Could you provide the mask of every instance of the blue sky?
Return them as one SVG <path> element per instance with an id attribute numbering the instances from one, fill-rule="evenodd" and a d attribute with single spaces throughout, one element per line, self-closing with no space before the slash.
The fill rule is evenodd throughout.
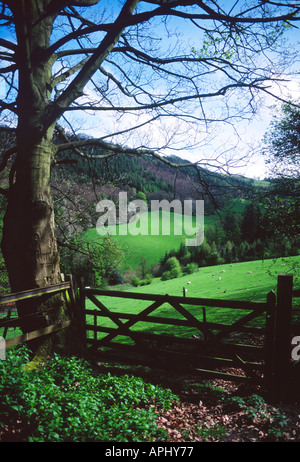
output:
<path id="1" fill-rule="evenodd" d="M 228 162 L 228 170 L 232 173 L 242 174 L 251 177 L 262 178 L 268 174 L 264 161 L 260 155 L 260 143 L 272 119 L 275 110 L 274 105 L 278 107 L 280 103 L 270 96 L 265 95 L 263 104 L 258 106 L 256 115 L 247 120 L 236 122 L 232 125 L 220 122 L 213 127 L 199 129 L 195 146 L 188 149 L 181 146 L 187 145 L 195 134 L 189 133 L 187 126 L 177 127 L 175 122 L 167 121 L 151 126 L 150 134 L 145 128 L 143 136 L 152 148 L 163 144 L 167 137 L 173 136 L 173 149 L 165 149 L 159 152 L 166 155 L 174 154 L 194 162 L 199 160 L 208 159 L 206 164 L 218 166 Z M 124 127 L 140 123 L 144 120 L 142 114 L 138 117 L 131 115 L 122 119 L 116 119 L 114 115 L 110 118 L 106 115 L 104 120 L 96 112 L 81 128 L 88 134 L 96 137 L 103 136 L 103 129 L 111 127 L 113 131 L 117 131 Z M 282 75 L 286 81 L 279 85 L 270 84 L 270 92 L 284 99 L 292 97 L 294 99 L 300 97 L 299 76 L 297 62 L 292 76 Z M 191 27 L 187 22 L 185 30 L 180 20 L 181 32 L 188 36 L 191 46 L 201 47 L 202 37 L 191 33 Z M 292 49 L 299 48 L 299 32 L 295 27 L 287 31 L 286 36 L 291 43 Z M 119 0 L 115 0 L 109 4 L 112 8 L 115 4 L 120 4 Z M 140 142 L 133 136 L 132 147 Z M 215 111 L 219 110 L 217 102 L 215 102 Z M 162 28 L 161 32 L 162 36 L 167 32 Z M 242 157 L 246 159 L 241 161 L 235 162 Z M 181 136 L 184 143 L 179 143 Z M 294 70 L 289 68 L 289 72 Z"/>
<path id="2" fill-rule="evenodd" d="M 252 177 L 264 177 L 266 173 L 264 163 L 259 153 L 259 144 L 271 121 L 274 109 L 275 100 L 267 96 L 262 105 L 258 107 L 257 113 L 252 119 L 235 122 L 234 125 L 220 122 L 214 126 L 200 128 L 194 133 L 189 125 L 182 123 L 178 126 L 176 121 L 169 118 L 162 119 L 161 123 L 154 123 L 149 130 L 145 129 L 139 131 L 139 137 L 135 136 L 130 140 L 123 136 L 120 138 L 120 142 L 129 143 L 132 147 L 147 144 L 154 149 L 171 141 L 172 149 L 166 148 L 158 152 L 168 155 L 174 154 L 194 162 L 208 158 L 208 164 L 217 166 L 222 163 L 228 162 L 231 173 L 237 173 Z M 77 131 L 96 137 L 104 136 L 110 130 L 117 132 L 127 127 L 140 124 L 147 118 L 145 114 L 136 115 L 132 114 L 119 118 L 114 114 L 101 116 L 98 112 L 90 114 L 81 114 L 77 112 L 73 114 L 68 113 L 67 118 L 74 126 Z M 295 65 L 294 75 L 286 78 L 289 80 L 280 86 L 271 85 L 270 91 L 284 98 L 289 96 L 295 99 L 300 96 L 298 61 Z M 179 21 L 181 31 L 189 40 L 189 46 L 193 46 L 197 49 L 201 48 L 202 36 L 191 32 L 190 24 Z M 299 47 L 299 31 L 294 28 L 287 31 L 287 38 L 291 41 L 293 50 Z M 112 13 L 118 12 L 124 1 L 114 0 L 106 3 Z M 251 160 L 236 163 L 235 159 L 245 156 L 251 152 Z M 5 82 L 0 82 L 0 97 L 5 94 Z M 87 86 L 85 92 L 89 97 L 93 97 L 93 90 Z M 165 37 L 166 31 L 165 26 L 161 26 L 160 36 Z M 220 109 L 216 100 L 213 109 L 217 114 Z M 98 13 L 98 5 L 90 10 Z M 235 1 L 231 2 L 225 2 L 226 6 Z M 108 65 L 107 70 L 113 70 Z M 105 4 L 102 0 L 99 5 Z M 119 141 L 118 137 L 112 140 Z"/>

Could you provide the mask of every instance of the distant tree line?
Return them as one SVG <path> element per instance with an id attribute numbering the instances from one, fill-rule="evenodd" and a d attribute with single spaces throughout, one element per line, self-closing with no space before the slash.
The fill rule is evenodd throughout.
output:
<path id="1" fill-rule="evenodd" d="M 168 252 L 161 258 L 159 268 L 156 268 L 156 274 L 165 278 L 164 274 L 169 271 L 170 259 L 177 260 L 183 272 L 194 272 L 197 267 L 212 266 L 225 263 L 232 263 L 272 258 L 286 257 L 291 256 L 298 255 L 300 250 L 300 236 L 278 235 L 276 228 L 271 235 L 269 223 L 265 221 L 268 219 L 268 214 L 264 214 L 263 210 L 261 206 L 250 202 L 245 208 L 245 213 L 227 212 L 224 217 L 222 226 L 210 226 L 205 229 L 205 237 L 202 245 L 193 247 L 187 247 L 183 242 L 178 250 L 174 249 Z"/>
<path id="2" fill-rule="evenodd" d="M 196 172 L 192 165 L 177 169 L 166 164 L 162 164 L 159 160 L 145 154 L 139 156 L 124 154 L 119 154 L 107 157 L 110 153 L 97 146 L 85 148 L 85 155 L 80 156 L 71 150 L 64 151 L 63 155 L 59 154 L 57 160 L 57 168 L 52 172 L 57 181 L 68 178 L 79 184 L 92 184 L 100 190 L 101 198 L 109 198 L 101 189 L 105 185 L 109 185 L 116 189 L 123 188 L 130 191 L 134 197 L 139 192 L 145 193 L 148 203 L 153 199 L 164 199 L 171 200 L 175 198 L 182 200 L 188 198 L 204 200 L 206 213 L 213 214 L 217 208 L 221 208 L 232 198 L 247 194 L 248 190 L 253 190 L 254 180 L 237 175 L 224 175 L 201 168 Z M 169 162 L 176 166 L 182 164 L 182 159 L 173 155 L 167 158 Z M 81 139 L 85 136 L 79 134 L 76 139 Z M 73 162 L 77 162 L 74 169 Z M 199 174 L 202 179 L 199 183 Z"/>

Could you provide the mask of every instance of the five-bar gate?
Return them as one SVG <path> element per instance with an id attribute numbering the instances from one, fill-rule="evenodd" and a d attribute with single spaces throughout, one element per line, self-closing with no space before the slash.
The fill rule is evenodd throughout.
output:
<path id="1" fill-rule="evenodd" d="M 181 372 L 196 373 L 206 377 L 216 377 L 232 380 L 253 380 L 273 390 L 274 393 L 284 393 L 287 382 L 291 353 L 292 317 L 292 297 L 298 295 L 293 289 L 293 277 L 289 275 L 279 275 L 277 295 L 272 291 L 267 296 L 265 302 L 259 302 L 198 298 L 116 291 L 109 291 L 87 288 L 81 288 L 81 302 L 83 311 L 88 352 L 107 360 L 144 365 Z M 210 309 L 216 313 L 217 308 L 221 322 L 210 321 Z M 222 323 L 222 314 L 229 309 L 232 322 Z M 109 301 L 118 297 L 118 309 L 109 307 Z M 167 326 L 164 333 L 161 333 L 161 325 Z M 137 301 L 141 301 L 141 308 L 137 309 Z M 160 330 L 155 329 L 155 325 L 160 325 Z M 134 310 L 130 307 L 134 302 Z"/>

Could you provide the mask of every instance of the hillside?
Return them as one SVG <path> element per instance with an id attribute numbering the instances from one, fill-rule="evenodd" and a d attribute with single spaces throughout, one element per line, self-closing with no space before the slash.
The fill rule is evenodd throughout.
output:
<path id="1" fill-rule="evenodd" d="M 151 201 L 165 199 L 170 202 L 174 199 L 204 200 L 205 228 L 205 245 L 200 249 L 192 249 L 191 261 L 202 266 L 234 261 L 245 261 L 289 255 L 297 255 L 300 247 L 297 237 L 290 240 L 282 237 L 273 239 L 274 229 L 270 232 L 264 206 L 258 206 L 260 198 L 272 196 L 272 181 L 260 181 L 233 175 L 224 175 L 200 169 L 199 176 L 193 167 L 175 168 L 148 155 L 138 156 L 120 155 L 107 158 L 87 161 L 68 151 L 53 170 L 52 186 L 57 208 L 57 219 L 60 239 L 64 242 L 66 237 L 74 242 L 74 236 L 83 236 L 84 246 L 86 242 L 101 243 L 95 227 L 100 214 L 96 212 L 96 204 L 103 199 L 112 200 L 118 209 L 119 192 L 127 192 L 128 203 L 135 199 L 144 199 L 150 209 Z M 126 280 L 136 274 L 140 276 L 148 272 L 153 273 L 165 255 L 176 254 L 184 241 L 184 237 L 171 232 L 169 236 L 138 235 L 133 237 L 129 235 L 120 235 L 118 227 L 112 233 L 113 242 L 123 253 L 123 262 L 116 267 L 123 277 L 126 272 Z M 92 264 L 88 259 L 80 258 L 74 266 L 74 259 L 68 254 L 67 262 L 63 255 L 63 271 L 86 275 L 86 269 Z M 181 158 L 173 156 L 167 159 L 175 166 L 183 162 Z M 98 273 L 106 274 L 105 278 L 111 279 L 106 271 L 101 269 L 101 264 L 97 263 Z M 93 155 L 106 154 L 94 148 Z M 96 280 L 87 276 L 88 283 Z M 76 161 L 76 165 L 66 163 Z"/>
<path id="2" fill-rule="evenodd" d="M 188 275 L 183 275 L 175 279 L 166 281 L 162 281 L 158 278 L 154 279 L 151 285 L 151 293 L 181 296 L 183 287 L 187 289 L 186 295 L 190 297 L 213 298 L 235 300 L 265 301 L 266 295 L 270 290 L 276 291 L 277 281 L 278 274 L 288 274 L 294 272 L 295 276 L 295 287 L 299 287 L 300 281 L 297 277 L 300 263 L 300 256 L 283 258 L 260 260 L 210 266 L 200 268 L 196 273 Z M 149 292 L 149 287 L 139 287 L 137 288 L 122 286 L 116 288 L 128 290 L 132 292 L 142 293 Z M 117 305 L 117 301 L 111 300 L 110 302 L 111 306 Z M 299 301 L 295 298 L 293 302 L 299 305 Z M 129 303 L 131 307 L 133 303 L 132 299 Z M 128 303 L 124 299 L 124 304 Z M 294 271 L 292 265 L 295 265 Z"/>
<path id="3" fill-rule="evenodd" d="M 130 268 L 134 270 L 144 261 L 146 265 L 146 269 L 150 271 L 152 265 L 157 264 L 166 252 L 179 249 L 181 244 L 185 244 L 186 240 L 193 237 L 196 224 L 195 216 L 190 225 L 189 230 L 187 224 L 184 228 L 184 215 L 162 211 L 161 213 L 149 211 L 141 215 L 137 227 L 139 234 L 132 236 L 126 224 L 108 227 L 107 230 L 115 241 L 117 241 L 119 245 L 124 252 L 125 256 L 121 266 L 121 271 L 123 272 Z M 84 233 L 84 239 L 90 242 L 99 241 L 100 237 L 95 227 Z M 163 235 L 162 225 L 162 221 L 170 225 L 170 235 Z M 159 234 L 155 235 L 151 234 L 151 223 L 157 222 L 159 229 Z M 216 217 L 208 215 L 205 219 L 205 225 L 213 225 Z"/>
<path id="4" fill-rule="evenodd" d="M 101 199 L 112 199 L 118 211 L 119 192 L 127 192 L 128 202 L 137 199 L 145 200 L 149 208 L 152 200 L 166 199 L 170 202 L 174 199 L 204 200 L 205 241 L 201 248 L 191 249 L 183 258 L 185 263 L 195 263 L 200 266 L 299 254 L 299 237 L 273 236 L 276 223 L 271 232 L 265 207 L 258 205 L 261 198 L 272 196 L 273 182 L 255 180 L 233 175 L 224 175 L 201 169 L 197 173 L 192 165 L 181 168 L 173 167 L 182 163 L 182 159 L 173 156 L 166 159 L 172 163 L 172 167 L 148 155 L 138 156 L 121 155 L 95 160 L 88 160 L 76 155 L 72 152 L 66 152 L 58 158 L 53 168 L 51 183 L 54 202 L 58 242 L 61 248 L 61 264 L 63 272 L 87 277 L 88 281 L 99 281 L 104 278 L 110 279 L 111 273 L 121 272 L 122 278 L 127 270 L 127 278 L 136 275 L 140 276 L 150 272 L 155 276 L 162 259 L 174 255 L 180 259 L 179 250 L 185 241 L 185 235 L 179 235 L 172 231 L 174 223 L 178 221 L 174 214 L 170 214 L 171 231 L 169 236 L 138 235 L 133 237 L 129 234 L 118 236 L 119 232 L 113 232 L 111 241 L 104 252 L 110 256 L 109 269 L 105 268 L 105 258 L 99 254 L 102 243 L 95 228 L 100 215 L 95 208 Z M 3 170 L 0 180 L 0 187 L 7 187 L 8 178 Z M 0 135 L 3 139 L 4 146 L 8 147 L 14 140 L 7 139 L 5 129 L 2 135 L 0 129 Z M 90 252 L 89 243 L 98 247 L 91 257 L 83 256 L 86 251 Z M 5 201 L 2 197 L 0 220 L 1 224 L 5 206 Z M 93 146 L 93 155 L 108 154 Z M 7 277 L 2 277 L 3 286 L 7 286 Z M 3 268 L 3 259 L 0 254 L 0 264 Z"/>
<path id="5" fill-rule="evenodd" d="M 139 157 L 135 156 L 123 155 L 114 156 L 107 159 L 89 160 L 88 162 L 84 159 L 76 157 L 73 153 L 68 153 L 63 156 L 64 161 L 77 161 L 76 165 L 58 164 L 53 175 L 53 181 L 59 183 L 63 180 L 67 181 L 72 179 L 76 184 L 90 185 L 98 196 L 115 198 L 120 190 L 126 190 L 132 198 L 136 193 L 141 192 L 145 194 L 148 201 L 155 199 L 164 199 L 171 200 L 175 198 L 182 200 L 189 198 L 194 199 L 204 199 L 207 213 L 214 214 L 216 207 L 221 208 L 225 206 L 229 199 L 236 197 L 245 197 L 253 193 L 253 188 L 266 187 L 267 182 L 262 182 L 235 175 L 225 175 L 215 172 L 214 173 L 201 168 L 199 177 L 193 167 L 176 168 L 168 165 L 153 157 L 144 155 Z M 171 156 L 166 159 L 176 165 L 189 163 L 176 156 Z M 92 154 L 99 155 L 96 149 Z"/>
<path id="6" fill-rule="evenodd" d="M 216 209 L 221 209 L 227 205 L 230 199 L 252 197 L 254 193 L 262 189 L 268 189 L 270 184 L 266 181 L 255 180 L 237 175 L 227 175 L 200 168 L 198 174 L 192 166 L 181 168 L 172 167 L 149 155 L 136 156 L 119 154 L 107 158 L 89 159 L 78 155 L 72 151 L 68 151 L 59 154 L 53 164 L 52 177 L 53 194 L 59 198 L 62 194 L 68 196 L 72 187 L 72 198 L 75 203 L 79 197 L 87 203 L 96 203 L 103 198 L 117 198 L 119 191 L 127 191 L 129 199 L 133 198 L 139 193 L 145 194 L 148 201 L 155 199 L 164 199 L 171 200 L 175 198 L 182 200 L 187 199 L 203 199 L 205 203 L 205 209 L 207 216 L 216 213 Z M 0 139 L 3 151 L 14 145 L 13 133 L 8 133 L 4 127 L 0 127 Z M 100 156 L 110 154 L 94 146 L 85 150 L 86 155 Z M 174 165 L 189 164 L 189 162 L 176 156 L 168 156 L 166 160 Z M 8 183 L 8 176 L 4 170 L 1 174 L 0 181 L 0 186 L 7 187 Z M 55 142 L 59 143 L 59 135 L 55 134 Z M 13 156 L 8 162 L 8 167 L 12 166 Z M 83 134 L 79 135 L 78 139 L 84 138 Z"/>

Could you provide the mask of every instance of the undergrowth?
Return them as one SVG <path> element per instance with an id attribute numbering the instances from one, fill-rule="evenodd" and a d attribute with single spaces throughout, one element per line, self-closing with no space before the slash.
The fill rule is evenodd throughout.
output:
<path id="1" fill-rule="evenodd" d="M 0 361 L 0 434 L 4 440 L 7 434 L 13 435 L 20 441 L 45 442 L 128 441 L 163 441 L 166 435 L 156 424 L 156 410 L 161 409 L 168 409 L 177 398 L 170 390 L 145 382 L 140 378 L 126 375 L 117 377 L 108 373 L 102 374 L 94 370 L 88 361 L 75 357 L 66 357 L 55 354 L 36 369 L 30 371 L 23 367 L 30 361 L 30 351 L 24 345 L 8 350 L 5 361 Z M 19 425 L 23 429 L 19 433 L 15 430 Z"/>

